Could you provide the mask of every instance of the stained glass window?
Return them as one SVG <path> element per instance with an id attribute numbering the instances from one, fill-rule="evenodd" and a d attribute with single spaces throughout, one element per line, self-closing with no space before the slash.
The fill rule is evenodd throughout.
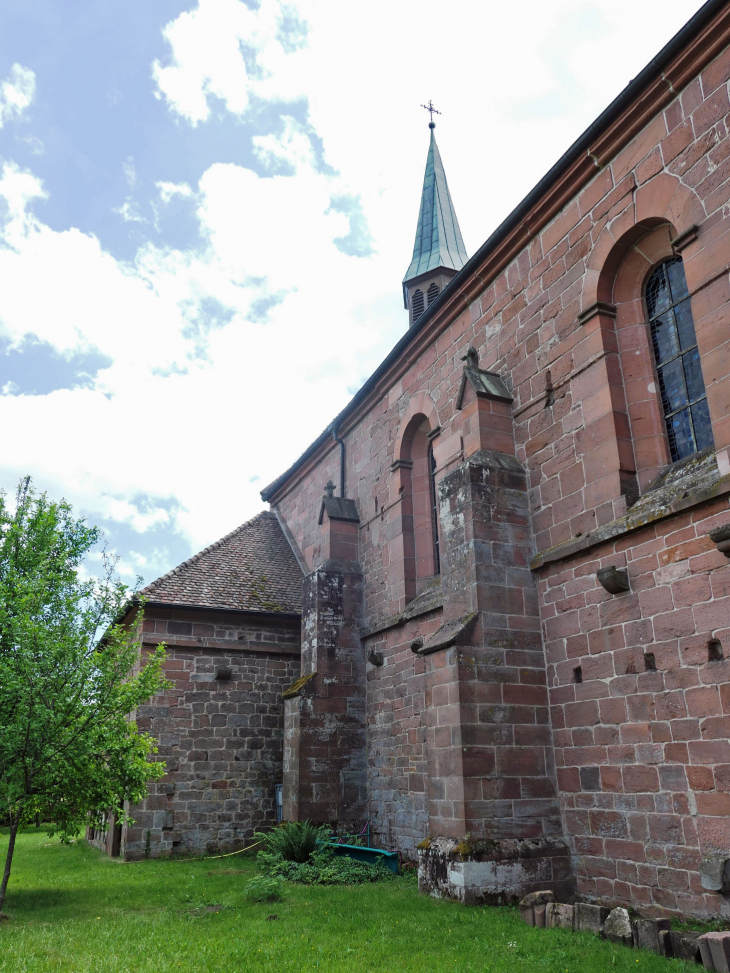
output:
<path id="1" fill-rule="evenodd" d="M 646 285 L 646 302 L 650 325 L 652 343 L 672 460 L 676 461 L 714 444 L 687 285 L 681 256 L 665 261 L 653 271 Z"/>

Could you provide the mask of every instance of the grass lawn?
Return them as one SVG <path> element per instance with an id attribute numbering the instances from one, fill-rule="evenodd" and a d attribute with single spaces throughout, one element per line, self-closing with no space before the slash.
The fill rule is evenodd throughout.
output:
<path id="1" fill-rule="evenodd" d="M 189 973 L 232 973 L 236 971 L 383 971 L 423 973 L 536 973 L 588 973 L 629 971 L 682 973 L 699 967 L 605 943 L 587 934 L 529 929 L 512 908 L 467 908 L 419 895 L 413 875 L 363 887 L 308 887 L 288 885 L 285 901 L 273 904 L 249 904 L 242 900 L 241 887 L 256 871 L 255 859 L 241 856 L 214 860 L 147 861 L 128 865 L 109 860 L 83 842 L 68 846 L 33 831 L 19 837 L 6 907 L 11 920 L 0 923 L 0 973 L 67 971 L 74 973 Z M 7 835 L 0 835 L 0 861 L 4 861 Z"/>

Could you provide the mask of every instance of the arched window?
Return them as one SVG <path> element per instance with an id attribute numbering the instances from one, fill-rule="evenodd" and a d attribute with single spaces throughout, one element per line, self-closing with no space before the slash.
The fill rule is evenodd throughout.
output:
<path id="1" fill-rule="evenodd" d="M 689 295 L 681 256 L 663 261 L 651 274 L 647 281 L 645 295 L 655 362 L 671 456 L 674 462 L 714 444 Z"/>
<path id="2" fill-rule="evenodd" d="M 413 293 L 412 298 L 412 318 L 414 322 L 418 319 L 423 312 L 424 308 L 424 297 L 423 293 L 420 289 L 416 289 Z"/>
<path id="3" fill-rule="evenodd" d="M 439 562 L 437 497 L 434 483 L 435 463 L 429 437 L 431 427 L 428 418 L 421 412 L 410 418 L 403 436 L 398 461 L 401 483 L 400 489 L 401 503 L 405 592 L 406 603 L 419 594 L 440 572 Z"/>
<path id="4" fill-rule="evenodd" d="M 438 285 L 434 281 L 429 287 L 427 291 L 427 301 L 429 305 L 436 299 L 439 293 L 439 289 Z"/>
<path id="5" fill-rule="evenodd" d="M 432 535 L 434 551 L 434 562 L 435 574 L 440 574 L 440 552 L 438 524 L 439 523 L 437 493 L 435 480 L 436 464 L 432 443 L 430 443 L 428 450 L 428 461 L 430 488 L 432 526 Z"/>

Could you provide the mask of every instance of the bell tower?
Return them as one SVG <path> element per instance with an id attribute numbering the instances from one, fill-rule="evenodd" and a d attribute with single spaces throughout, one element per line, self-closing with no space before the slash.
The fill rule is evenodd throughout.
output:
<path id="1" fill-rule="evenodd" d="M 439 114 L 429 101 L 429 106 L 423 106 L 431 113 L 430 138 L 416 235 L 412 259 L 403 281 L 404 306 L 409 312 L 409 327 L 414 326 L 426 307 L 432 303 L 450 280 L 464 265 L 468 258 L 451 198 L 441 158 L 434 134 L 435 125 L 433 114 Z"/>

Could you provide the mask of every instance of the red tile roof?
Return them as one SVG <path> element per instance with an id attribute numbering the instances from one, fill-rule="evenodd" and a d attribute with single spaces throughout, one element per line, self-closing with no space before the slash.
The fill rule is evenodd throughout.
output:
<path id="1" fill-rule="evenodd" d="M 263 612 L 301 612 L 301 593 L 303 573 L 274 513 L 264 511 L 252 519 L 147 586 L 140 593 L 151 603 Z"/>

